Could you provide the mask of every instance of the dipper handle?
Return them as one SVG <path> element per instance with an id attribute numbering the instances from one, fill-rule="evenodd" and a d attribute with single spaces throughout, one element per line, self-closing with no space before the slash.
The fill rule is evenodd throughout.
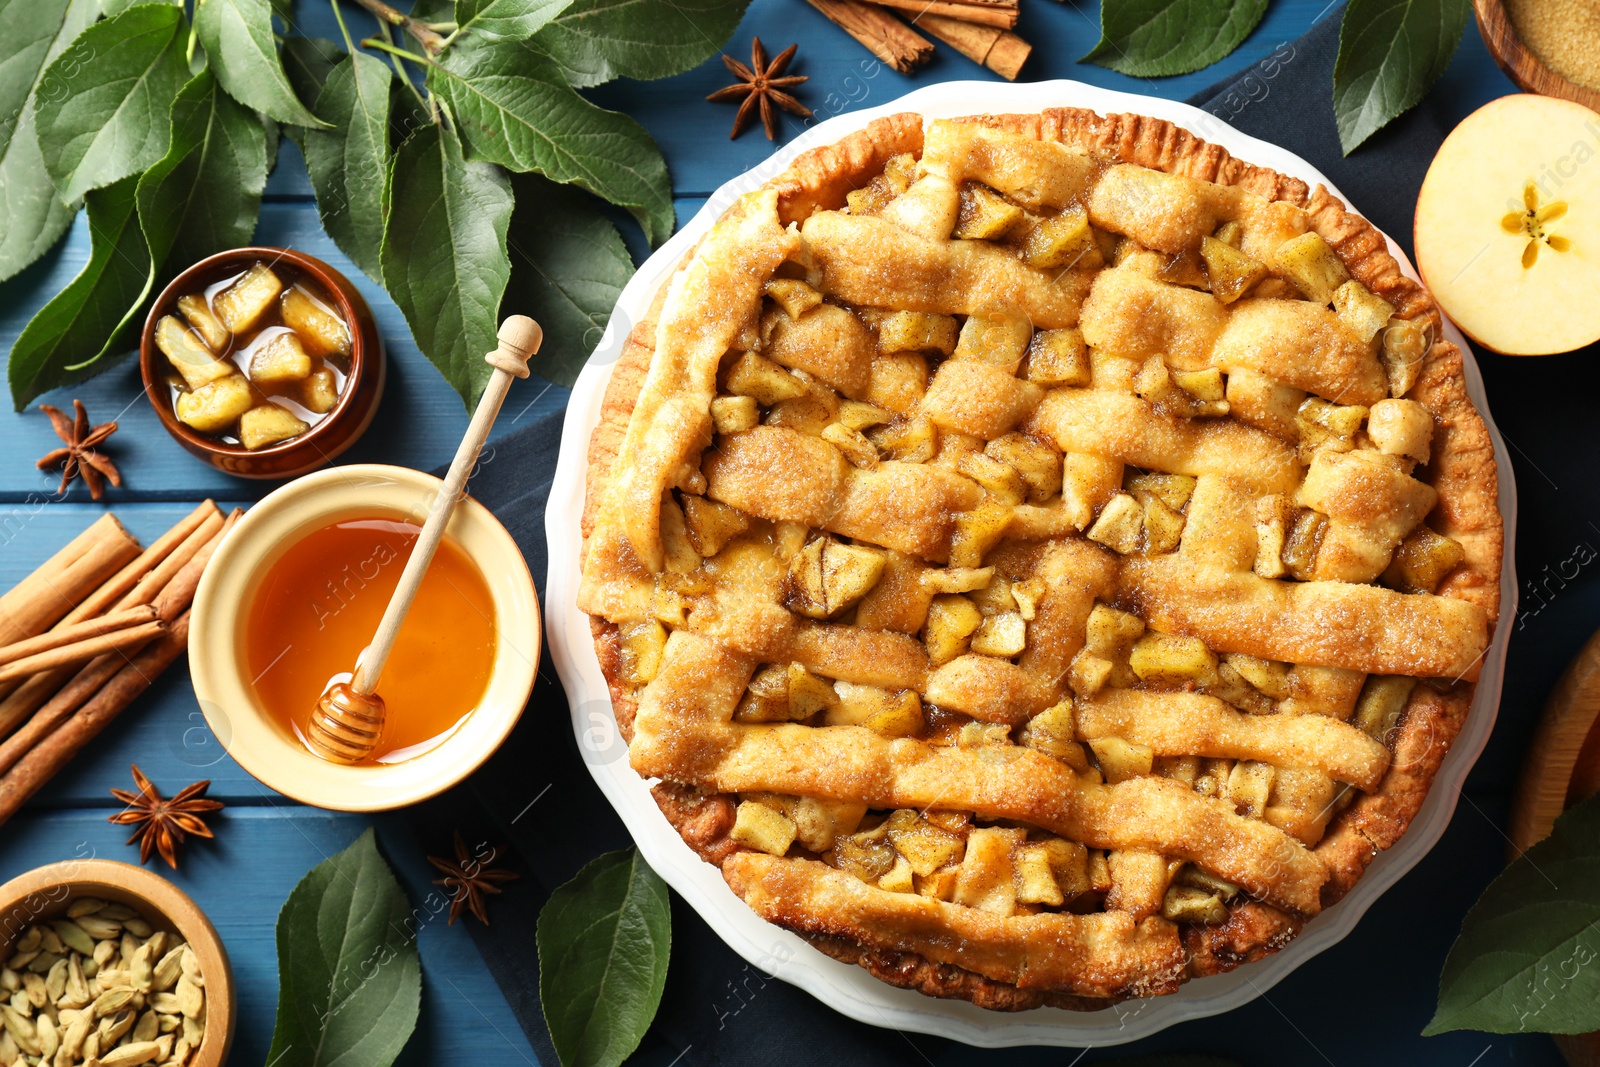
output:
<path id="1" fill-rule="evenodd" d="M 497 334 L 498 348 L 484 357 L 495 370 L 479 402 L 371 643 L 361 653 L 350 686 L 359 695 L 374 693 L 398 633 L 425 574 L 506 395 L 513 377 L 524 378 L 530 375 L 526 363 L 542 344 L 542 327 L 528 316 L 514 315 L 504 319 Z"/>

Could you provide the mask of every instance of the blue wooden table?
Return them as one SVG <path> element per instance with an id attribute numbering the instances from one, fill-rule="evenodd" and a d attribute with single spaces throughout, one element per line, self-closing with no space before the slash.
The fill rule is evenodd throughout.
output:
<path id="1" fill-rule="evenodd" d="M 1595 596 L 1558 597 L 1512 649 L 1536 691 L 1509 694 L 1500 732 L 1512 732 L 1476 770 L 1451 829 L 1434 853 L 1377 905 L 1352 938 L 1301 969 L 1260 1001 L 1223 1019 L 1186 1024 L 1131 1050 L 1087 1053 L 1084 1063 L 1134 1051 L 1227 1053 L 1245 1063 L 1434 1063 L 1473 1067 L 1560 1062 L 1547 1038 L 1459 1034 L 1425 1040 L 1416 1036 L 1431 1010 L 1439 965 L 1467 907 L 1502 863 L 1504 807 L 1530 716 L 1563 663 L 1600 617 Z M 218 840 L 189 846 L 174 881 L 212 915 L 231 953 L 239 992 L 238 1063 L 264 1062 L 277 994 L 274 930 L 278 907 L 303 873 L 373 824 L 414 901 L 425 896 L 432 873 L 422 857 L 445 843 L 414 840 L 403 818 L 340 815 L 300 806 L 258 784 L 229 758 L 206 729 L 182 665 L 171 671 L 0 832 L 0 881 L 45 862 L 83 855 L 137 859 L 105 817 L 118 807 L 106 790 L 129 784 L 128 764 L 136 761 L 167 793 L 204 776 L 229 810 L 217 819 Z M 233 479 L 195 461 L 164 433 L 140 391 L 136 363 L 130 360 L 83 386 L 46 398 L 60 405 L 78 395 L 97 422 L 116 417 L 123 427 L 109 446 L 127 479 L 103 504 L 90 503 L 81 485 L 57 499 L 52 477 L 34 470 L 32 460 L 56 445 L 42 413 L 0 414 L 0 589 L 19 579 L 109 506 L 146 542 L 208 495 L 225 507 L 257 499 L 273 485 Z M 285 139 L 263 208 L 256 242 L 296 247 L 331 262 L 361 286 L 389 343 L 391 374 L 379 419 L 344 462 L 381 461 L 428 469 L 447 460 L 467 421 L 461 402 L 414 346 L 398 309 L 322 234 L 298 150 Z M 703 102 L 728 77 L 714 60 L 680 77 L 649 84 L 618 83 L 594 91 L 596 101 L 639 118 L 659 143 L 671 168 L 679 220 L 688 219 L 721 182 L 764 159 L 771 149 L 758 128 L 730 144 L 731 108 Z M 519 1064 L 537 1061 L 468 936 L 439 919 L 422 925 L 424 994 L 421 1023 L 401 1062 L 412 1064 Z M 944 46 L 930 65 L 909 78 L 867 61 L 867 53 L 800 0 L 755 0 L 727 50 L 742 59 L 755 33 L 774 51 L 798 41 L 803 98 L 821 118 L 890 101 L 912 88 L 947 79 L 994 78 Z M 1197 74 L 1146 83 L 1074 61 L 1097 41 L 1098 3 L 1024 0 L 1022 31 L 1036 45 L 1025 78 L 1074 78 L 1111 88 L 1181 98 L 1263 57 L 1330 13 L 1323 0 L 1278 0 L 1248 42 L 1225 62 Z M 0 291 L 0 350 L 8 351 L 29 316 L 76 274 L 88 254 L 88 235 L 81 215 L 66 242 Z M 1460 116 L 1511 90 L 1471 28 L 1437 93 Z M 958 1048 L 930 1051 L 908 1036 L 906 1062 L 1071 1064 L 1077 1053 L 1039 1050 L 978 1053 Z M 566 390 L 535 380 L 516 386 L 496 432 L 565 404 Z M 338 36 L 329 9 L 318 0 L 295 0 L 298 33 Z M 800 131 L 799 120 L 783 115 L 785 139 Z"/>

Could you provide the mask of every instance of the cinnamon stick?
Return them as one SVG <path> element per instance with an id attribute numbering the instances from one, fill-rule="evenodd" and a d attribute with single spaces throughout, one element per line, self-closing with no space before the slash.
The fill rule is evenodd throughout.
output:
<path id="1" fill-rule="evenodd" d="M 128 664 L 136 663 L 143 654 L 120 651 L 100 656 L 85 665 L 19 729 L 0 745 L 0 773 L 6 773 L 37 746 L 50 744 L 50 736 Z M 186 562 L 153 599 L 157 617 L 170 625 L 187 611 L 206 565 L 222 539 L 243 513 L 236 508 L 205 543 L 197 548 Z M 207 527 L 203 524 L 190 540 Z"/>
<path id="2" fill-rule="evenodd" d="M 155 610 L 148 605 L 65 625 L 59 625 L 38 636 L 0 647 L 0 668 L 8 667 L 20 660 L 30 659 L 38 655 L 81 642 L 85 639 L 110 633 L 155 620 Z"/>
<path id="3" fill-rule="evenodd" d="M 867 48 L 877 57 L 902 74 L 907 74 L 932 58 L 934 46 L 885 9 L 857 0 L 807 0 L 811 5 Z"/>
<path id="4" fill-rule="evenodd" d="M 65 616 L 98 587 L 140 553 L 140 545 L 113 515 L 106 513 L 9 591 L 0 596 L 0 644 L 10 644 L 42 633 Z"/>
<path id="5" fill-rule="evenodd" d="M 0 825 L 4 823 L 138 696 L 185 651 L 190 615 L 185 611 L 172 621 L 171 629 L 109 675 L 54 732 L 15 761 L 0 780 Z"/>
<path id="6" fill-rule="evenodd" d="M 135 559 L 97 589 L 61 621 L 66 624 L 100 615 L 108 611 L 132 589 L 138 581 L 167 559 L 198 527 L 209 520 L 221 521 L 222 513 L 213 500 L 207 499 L 153 542 Z"/>
<path id="7" fill-rule="evenodd" d="M 193 513 L 107 584 L 121 590 L 108 606 L 121 610 L 149 603 L 223 526 L 222 514 L 211 501 L 206 501 L 197 511 L 199 519 Z M 70 667 L 35 674 L 0 701 L 0 738 L 52 699 L 72 675 Z M 147 557 L 152 557 L 142 573 L 130 572 Z M 157 558 L 152 553 L 164 542 L 165 554 Z M 111 599 L 96 591 L 91 600 Z M 188 529 L 180 539 L 171 537 L 180 529 Z M 6 683 L 0 683 L 0 693 Z"/>
<path id="8" fill-rule="evenodd" d="M 922 15 L 932 14 L 968 23 L 1007 29 L 1014 27 L 1018 20 L 1018 8 L 1014 5 L 968 3 L 963 0 L 869 0 L 873 3 L 910 13 L 912 25 L 920 25 Z"/>
<path id="9" fill-rule="evenodd" d="M 1033 47 L 1017 34 L 989 26 L 979 26 L 931 11 L 913 20 L 914 25 L 951 46 L 971 60 L 992 70 L 1008 80 L 1015 80 Z"/>
<path id="10" fill-rule="evenodd" d="M 0 667 L 0 681 L 27 676 L 43 671 L 79 665 L 98 656 L 144 645 L 165 631 L 166 625 L 156 618 L 146 623 L 88 637 Z"/>

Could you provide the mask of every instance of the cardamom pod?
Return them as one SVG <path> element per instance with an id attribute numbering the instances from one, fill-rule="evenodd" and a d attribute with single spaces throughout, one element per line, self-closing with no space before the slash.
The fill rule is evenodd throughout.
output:
<path id="1" fill-rule="evenodd" d="M 74 899 L 69 906 L 66 914 L 68 919 L 76 919 L 82 916 L 96 914 L 107 907 L 107 902 L 98 898 L 86 897 Z"/>
<path id="2" fill-rule="evenodd" d="M 0 1009 L 0 1021 L 21 1052 L 27 1055 L 36 1056 L 40 1055 L 41 1050 L 38 1043 L 35 1025 L 8 1005 L 2 1005 Z"/>
<path id="3" fill-rule="evenodd" d="M 64 953 L 59 954 L 48 951 L 44 951 L 37 954 L 27 966 L 27 970 L 40 974 L 46 973 L 59 959 L 63 958 Z"/>
<path id="4" fill-rule="evenodd" d="M 192 977 L 187 973 L 180 978 L 175 990 L 182 1014 L 186 1017 L 198 1020 L 203 1018 L 204 1004 L 204 996 L 201 987 L 193 981 Z"/>
<path id="5" fill-rule="evenodd" d="M 126 905 L 112 902 L 105 905 L 100 913 L 105 918 L 120 922 L 128 919 L 140 917 L 137 911 Z"/>
<path id="6" fill-rule="evenodd" d="M 166 991 L 172 989 L 182 972 L 182 955 L 187 946 L 180 943 L 161 957 L 154 970 L 153 981 L 153 990 Z"/>
<path id="7" fill-rule="evenodd" d="M 81 917 L 75 921 L 88 935 L 96 940 L 107 940 L 119 937 L 123 929 L 119 922 L 105 918 L 103 910 L 100 914 Z"/>
<path id="8" fill-rule="evenodd" d="M 48 999 L 45 979 L 38 974 L 29 972 L 23 976 L 23 991 L 34 1008 L 40 1008 L 44 1007 Z"/>
<path id="9" fill-rule="evenodd" d="M 95 948 L 95 942 L 83 928 L 75 922 L 62 920 L 52 924 L 52 929 L 58 940 L 75 951 L 87 956 L 93 955 Z"/>
<path id="10" fill-rule="evenodd" d="M 130 983 L 142 993 L 148 993 L 152 990 L 153 978 L 153 970 L 150 960 L 150 946 L 148 942 L 139 947 L 126 962 Z"/>
<path id="11" fill-rule="evenodd" d="M 132 1001 L 135 991 L 128 987 L 120 987 L 107 990 L 94 1000 L 91 1010 L 98 1019 L 113 1014 L 123 1009 Z"/>
<path id="12" fill-rule="evenodd" d="M 132 1028 L 135 1022 L 136 1014 L 132 1009 L 125 1008 L 112 1017 L 101 1020 L 97 1029 L 100 1035 L 102 1047 L 112 1047 L 124 1037 Z"/>
<path id="13" fill-rule="evenodd" d="M 92 1017 L 87 1013 L 78 1013 L 68 1024 L 63 1032 L 60 1055 L 69 1060 L 78 1056 L 79 1052 L 84 1050 L 84 1045 L 93 1024 Z"/>
<path id="14" fill-rule="evenodd" d="M 60 960 L 51 969 L 45 981 L 47 995 L 50 1002 L 55 1003 L 60 1001 L 65 990 L 69 964 L 69 960 Z"/>
<path id="15" fill-rule="evenodd" d="M 36 1030 L 42 1057 L 49 1058 L 55 1055 L 59 1047 L 60 1041 L 60 1034 L 53 1020 L 47 1015 L 41 1015 L 36 1023 Z"/>

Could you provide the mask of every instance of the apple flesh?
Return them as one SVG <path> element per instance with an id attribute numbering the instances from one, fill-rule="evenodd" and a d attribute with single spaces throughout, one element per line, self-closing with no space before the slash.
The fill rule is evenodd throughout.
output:
<path id="1" fill-rule="evenodd" d="M 1440 307 L 1470 338 L 1487 348 L 1508 355 L 1561 354 L 1600 340 L 1600 115 L 1574 102 L 1523 93 L 1497 99 L 1465 118 L 1444 141 L 1427 173 L 1417 202 L 1414 237 L 1419 271 Z"/>

